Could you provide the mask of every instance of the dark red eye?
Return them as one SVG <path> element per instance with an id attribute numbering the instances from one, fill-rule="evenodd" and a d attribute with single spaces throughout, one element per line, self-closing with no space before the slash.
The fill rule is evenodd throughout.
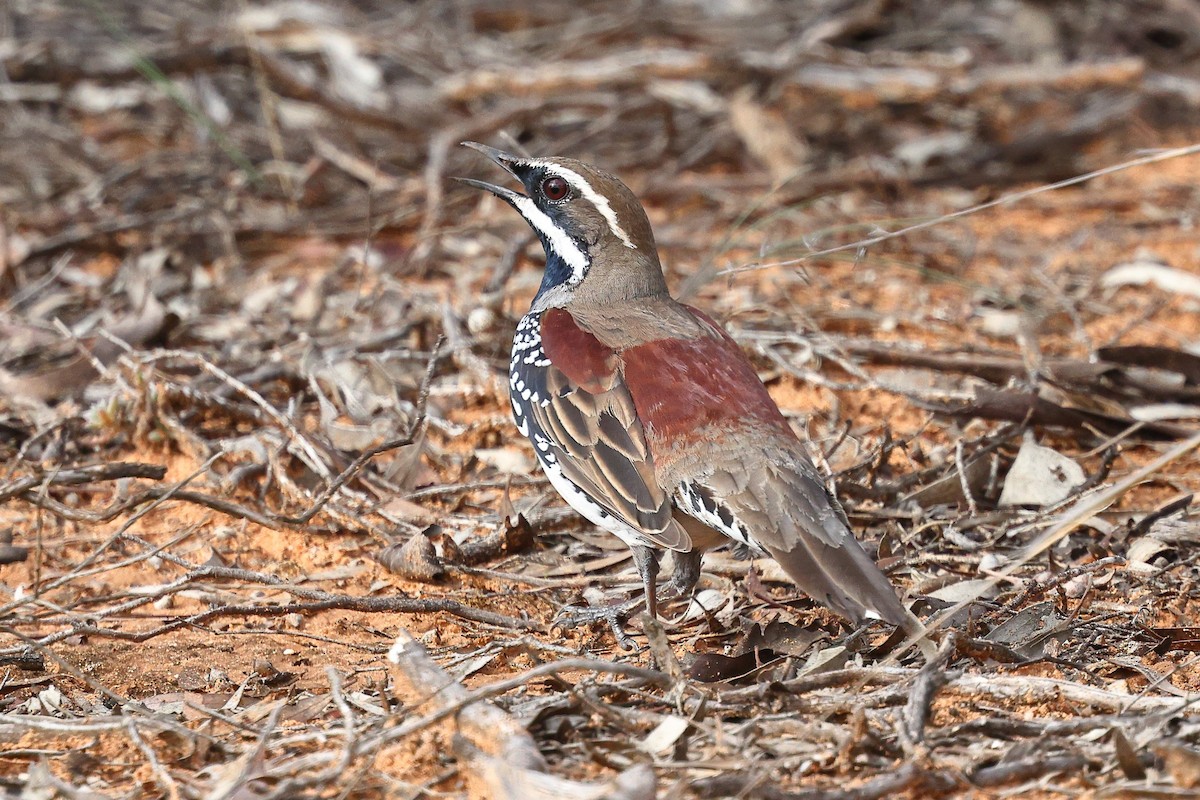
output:
<path id="1" fill-rule="evenodd" d="M 551 201 L 560 201 L 566 198 L 570 191 L 569 183 L 562 178 L 553 176 L 544 179 L 541 185 L 541 189 L 546 198 Z"/>

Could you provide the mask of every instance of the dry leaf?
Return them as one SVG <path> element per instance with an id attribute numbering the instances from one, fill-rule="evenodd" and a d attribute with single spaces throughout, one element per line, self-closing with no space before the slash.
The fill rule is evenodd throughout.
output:
<path id="1" fill-rule="evenodd" d="M 444 568 L 429 537 L 424 531 L 412 535 L 405 543 L 388 545 L 375 556 L 375 560 L 390 571 L 406 579 L 421 582 L 433 581 L 444 575 Z"/>
<path id="2" fill-rule="evenodd" d="M 528 475 L 532 473 L 534 466 L 532 457 L 524 450 L 514 447 L 504 447 L 502 448 L 484 448 L 475 450 L 475 455 L 479 460 L 503 474 L 514 475 Z"/>
<path id="3" fill-rule="evenodd" d="M 1000 507 L 1052 505 L 1067 498 L 1075 488 L 1086 481 L 1086 474 L 1076 462 L 1052 449 L 1036 444 L 1031 435 L 1027 435 L 1005 480 L 999 501 Z"/>
<path id="4" fill-rule="evenodd" d="M 663 753 L 670 749 L 686 731 L 690 725 L 690 721 L 683 717 L 675 715 L 664 716 L 660 723 L 638 744 L 638 748 L 651 755 Z"/>

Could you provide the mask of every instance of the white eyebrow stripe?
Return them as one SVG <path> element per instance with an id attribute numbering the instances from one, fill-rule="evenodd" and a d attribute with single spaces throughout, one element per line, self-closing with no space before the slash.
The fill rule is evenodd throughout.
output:
<path id="1" fill-rule="evenodd" d="M 572 239 L 560 228 L 556 225 L 550 217 L 540 210 L 530 198 L 521 196 L 513 199 L 514 204 L 522 215 L 537 232 L 541 234 L 550 247 L 572 270 L 571 284 L 576 284 L 582 280 L 589 263 L 588 259 Z"/>
<path id="2" fill-rule="evenodd" d="M 586 199 L 591 202 L 606 220 L 612 233 L 620 239 L 628 248 L 637 250 L 636 246 L 620 225 L 616 212 L 611 206 L 607 198 L 597 192 L 583 176 L 572 170 L 558 164 L 542 160 L 530 160 L 522 163 L 529 166 L 543 168 L 567 180 Z"/>

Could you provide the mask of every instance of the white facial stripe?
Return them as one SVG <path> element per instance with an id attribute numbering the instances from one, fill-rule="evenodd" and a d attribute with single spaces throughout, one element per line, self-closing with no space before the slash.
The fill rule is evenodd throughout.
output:
<path id="1" fill-rule="evenodd" d="M 565 179 L 586 199 L 591 202 L 606 220 L 612 233 L 624 243 L 627 248 L 638 249 L 620 225 L 616 213 L 612 208 L 607 198 L 596 192 L 583 176 L 573 170 L 554 163 L 538 160 L 522 162 L 532 167 L 541 167 Z"/>
<path id="2" fill-rule="evenodd" d="M 536 231 L 542 235 L 551 248 L 572 270 L 572 283 L 577 283 L 582 280 L 589 262 L 585 255 L 568 235 L 554 223 L 552 219 L 539 209 L 529 197 L 519 197 L 513 201 L 519 211 Z"/>

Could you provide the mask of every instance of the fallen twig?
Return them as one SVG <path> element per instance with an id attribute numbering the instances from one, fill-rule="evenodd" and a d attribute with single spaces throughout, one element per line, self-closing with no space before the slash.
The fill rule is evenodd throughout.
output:
<path id="1" fill-rule="evenodd" d="M 419 721 L 425 725 L 453 714 L 456 721 L 454 747 L 465 768 L 482 789 L 480 795 L 499 800 L 600 800 L 651 800 L 656 796 L 654 772 L 645 765 L 635 765 L 605 784 L 585 784 L 548 775 L 548 765 L 528 731 L 510 716 L 488 701 L 493 692 L 470 692 L 436 664 L 421 645 L 402 629 L 387 657 L 418 699 L 429 697 L 429 689 L 434 688 L 433 698 L 440 711 Z M 566 663 L 560 662 L 561 671 L 570 671 Z"/>

